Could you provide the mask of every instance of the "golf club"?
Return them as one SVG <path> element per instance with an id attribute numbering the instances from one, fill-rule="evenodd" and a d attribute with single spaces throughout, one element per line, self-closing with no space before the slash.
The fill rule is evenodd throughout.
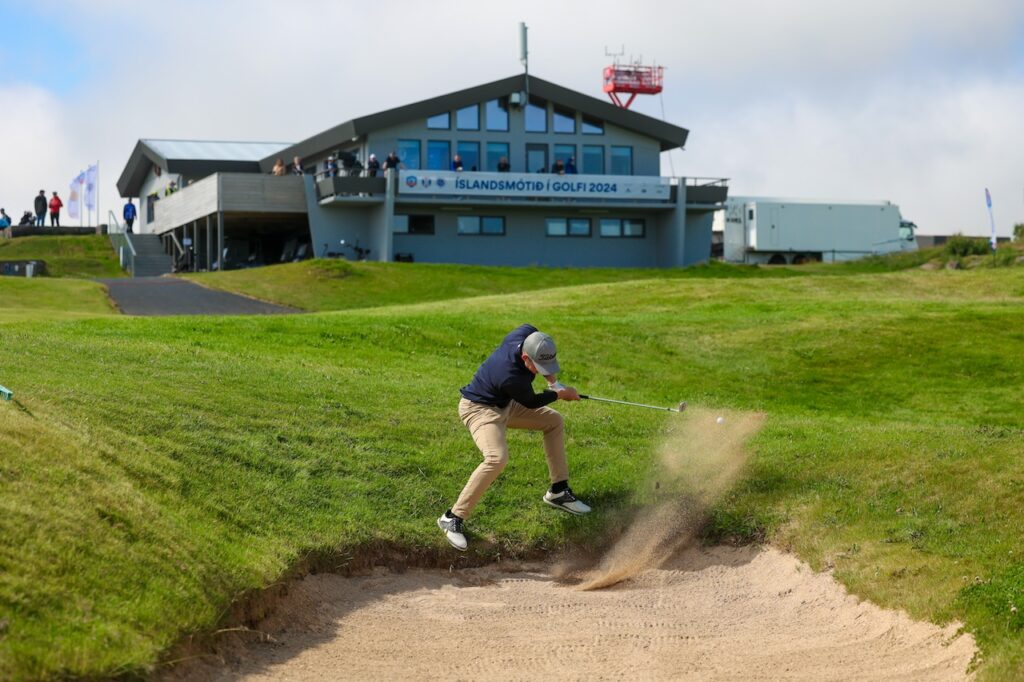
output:
<path id="1" fill-rule="evenodd" d="M 632 406 L 651 409 L 681 413 L 686 409 L 687 405 L 685 401 L 680 402 L 677 407 L 663 407 L 638 403 L 599 397 L 580 394 L 581 399 L 612 403 Z"/>

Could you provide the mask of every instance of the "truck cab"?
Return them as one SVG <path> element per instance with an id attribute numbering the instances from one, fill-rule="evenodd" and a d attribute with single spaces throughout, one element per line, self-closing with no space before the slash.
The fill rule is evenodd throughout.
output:
<path id="1" fill-rule="evenodd" d="M 915 242 L 915 235 L 917 227 L 913 222 L 900 219 L 899 238 L 906 241 L 911 242 Z"/>

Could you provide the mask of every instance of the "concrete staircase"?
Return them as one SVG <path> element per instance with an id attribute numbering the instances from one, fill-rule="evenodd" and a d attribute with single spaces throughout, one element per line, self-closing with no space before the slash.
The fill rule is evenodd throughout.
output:
<path id="1" fill-rule="evenodd" d="M 155 277 L 171 273 L 173 265 L 172 257 L 165 253 L 159 236 L 152 234 L 132 234 L 130 238 L 136 253 L 134 261 L 135 270 L 134 277 Z"/>

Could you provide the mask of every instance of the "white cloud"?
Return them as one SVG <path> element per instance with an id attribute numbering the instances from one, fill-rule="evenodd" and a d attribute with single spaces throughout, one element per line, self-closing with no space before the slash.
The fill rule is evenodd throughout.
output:
<path id="1" fill-rule="evenodd" d="M 28 106 L 0 108 L 5 157 L 14 161 L 0 167 L 0 204 L 28 202 L 41 186 L 59 188 L 88 163 L 100 159 L 103 207 L 119 204 L 113 185 L 138 137 L 296 141 L 351 118 L 519 72 L 517 24 L 523 19 L 530 26 L 531 72 L 598 97 L 605 47 L 619 47 L 667 66 L 664 105 L 668 120 L 692 130 L 687 151 L 674 155 L 677 173 L 731 176 L 736 193 L 892 199 L 927 231 L 985 231 L 988 220 L 978 196 L 986 184 L 992 190 L 1001 234 L 1024 217 L 1024 138 L 1013 119 L 1022 109 L 1024 5 L 1014 0 L 943 4 L 922 0 L 840 2 L 777 0 L 773 2 L 633 0 L 629 3 L 533 0 L 516 3 L 386 0 L 375 3 L 299 0 L 290 3 L 180 0 L 171 6 L 122 0 L 50 1 L 45 11 L 92 37 L 86 46 L 91 78 L 66 93 L 48 93 L 37 86 L 0 86 L 5 105 L 25 98 Z M 660 118 L 662 100 L 647 97 L 633 107 Z"/>

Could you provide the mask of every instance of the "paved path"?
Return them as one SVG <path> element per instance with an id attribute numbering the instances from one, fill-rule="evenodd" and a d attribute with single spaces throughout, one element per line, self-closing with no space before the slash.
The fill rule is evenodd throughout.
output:
<path id="1" fill-rule="evenodd" d="M 181 279 L 166 277 L 111 279 L 98 280 L 108 287 L 110 297 L 124 314 L 143 316 L 182 315 L 234 315 L 285 314 L 302 312 L 296 309 L 263 302 L 230 293 L 209 289 Z"/>

